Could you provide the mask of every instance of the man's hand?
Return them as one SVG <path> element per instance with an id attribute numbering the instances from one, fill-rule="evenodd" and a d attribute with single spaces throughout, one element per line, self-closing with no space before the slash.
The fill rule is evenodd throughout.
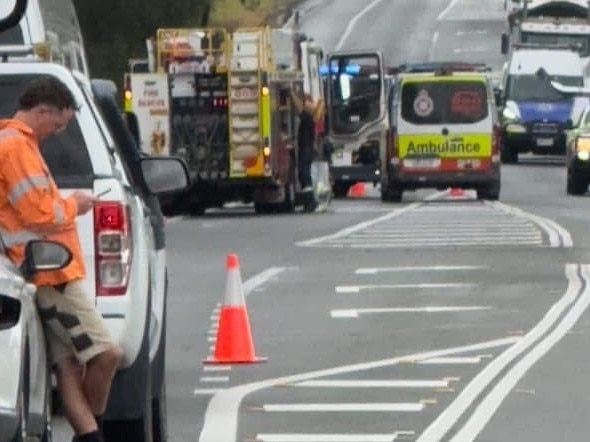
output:
<path id="1" fill-rule="evenodd" d="M 77 214 L 82 215 L 86 213 L 92 209 L 94 205 L 96 200 L 93 196 L 81 191 L 76 191 L 70 196 L 75 200 L 77 204 L 78 210 Z"/>

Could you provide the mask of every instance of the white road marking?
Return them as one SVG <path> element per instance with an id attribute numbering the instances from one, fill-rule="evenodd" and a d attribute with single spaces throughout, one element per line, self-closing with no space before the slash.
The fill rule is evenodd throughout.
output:
<path id="1" fill-rule="evenodd" d="M 455 312 L 474 311 L 489 310 L 491 307 L 469 306 L 461 307 L 463 306 L 431 306 L 429 307 L 422 307 L 378 308 L 345 309 L 337 309 L 330 312 L 331 318 L 357 318 L 361 315 L 366 314 L 397 313 L 438 313 Z"/>
<path id="2" fill-rule="evenodd" d="M 449 383 L 449 380 L 311 380 L 293 384 L 291 386 L 300 387 L 327 388 L 439 388 L 448 387 Z"/>
<path id="3" fill-rule="evenodd" d="M 364 290 L 394 289 L 420 289 L 443 288 L 465 288 L 477 286 L 475 283 L 413 283 L 409 284 L 386 284 L 343 286 L 335 286 L 335 293 L 359 293 Z"/>
<path id="4" fill-rule="evenodd" d="M 451 0 L 450 2 L 444 10 L 438 15 L 437 20 L 438 21 L 439 21 L 443 20 L 445 16 L 449 13 L 451 9 L 453 9 L 458 2 L 460 0 Z"/>
<path id="5" fill-rule="evenodd" d="M 457 364 L 479 364 L 481 361 L 481 357 L 477 356 L 478 357 L 442 357 L 426 359 L 418 362 L 420 364 L 450 364 L 448 365 Z"/>
<path id="6" fill-rule="evenodd" d="M 365 14 L 369 12 L 379 4 L 383 0 L 374 0 L 351 19 L 342 36 L 338 42 L 334 50 L 339 51 L 342 47 L 349 36 L 352 32 L 357 23 Z"/>
<path id="7" fill-rule="evenodd" d="M 220 389 L 195 389 L 194 391 L 194 395 L 214 395 L 220 391 L 222 390 Z"/>
<path id="8" fill-rule="evenodd" d="M 590 266 L 586 265 L 581 268 L 582 277 L 586 282 L 584 289 L 572 307 L 561 322 L 530 351 L 512 367 L 508 373 L 494 386 L 492 390 L 478 406 L 469 419 L 450 441 L 452 442 L 469 442 L 474 440 L 494 414 L 504 399 L 531 367 L 548 352 L 555 344 L 559 342 L 578 321 L 590 305 L 590 290 L 587 283 L 590 278 Z"/>
<path id="9" fill-rule="evenodd" d="M 403 272 L 420 271 L 418 272 L 427 271 L 446 271 L 473 270 L 481 270 L 489 268 L 488 266 L 472 265 L 466 265 L 448 266 L 443 265 L 439 266 L 404 266 L 394 267 L 372 268 L 360 268 L 355 270 L 355 274 L 365 274 L 369 275 L 388 272 Z"/>
<path id="10" fill-rule="evenodd" d="M 584 274 L 584 285 L 581 277 L 578 273 L 580 265 L 568 264 L 565 269 L 565 273 L 568 280 L 568 286 L 564 295 L 550 308 L 541 321 L 514 345 L 510 347 L 488 364 L 472 380 L 460 393 L 454 400 L 426 429 L 417 440 L 417 442 L 439 442 L 463 415 L 472 404 L 498 375 L 504 371 L 506 367 L 524 353 L 548 332 L 562 318 L 563 312 L 571 308 L 581 292 L 586 299 L 589 295 L 590 289 L 587 283 L 589 278 Z M 588 266 L 583 266 L 586 274 Z"/>
<path id="11" fill-rule="evenodd" d="M 468 53 L 475 53 L 488 52 L 490 48 L 481 47 L 477 48 L 477 47 L 473 48 L 457 48 L 453 49 L 453 53 L 457 54 Z"/>
<path id="12" fill-rule="evenodd" d="M 231 365 L 213 365 L 207 364 L 209 365 L 204 365 L 203 370 L 203 371 L 208 372 L 228 371 L 232 369 Z"/>
<path id="13" fill-rule="evenodd" d="M 394 442 L 397 438 L 398 433 L 394 433 L 392 434 L 257 434 L 255 440 L 257 442 Z"/>
<path id="14" fill-rule="evenodd" d="M 431 41 L 431 43 L 428 54 L 429 54 L 429 60 L 432 60 L 434 57 L 435 52 L 437 43 L 439 38 L 439 33 L 437 30 L 433 35 Z"/>
<path id="15" fill-rule="evenodd" d="M 299 246 L 308 246 L 313 245 L 330 240 L 347 236 L 353 233 L 367 228 L 373 225 L 393 218 L 401 215 L 422 205 L 422 201 L 417 203 L 413 203 L 405 207 L 393 211 L 387 214 L 377 218 L 354 225 L 339 231 L 333 234 L 296 243 Z"/>
<path id="16" fill-rule="evenodd" d="M 426 407 L 424 403 L 419 402 L 417 403 L 314 403 L 292 404 L 263 404 L 262 409 L 267 412 L 416 412 L 421 411 Z"/>
<path id="17" fill-rule="evenodd" d="M 200 382 L 207 383 L 211 383 L 228 382 L 230 377 L 226 376 L 210 376 L 208 377 L 202 377 L 200 378 Z"/>
<path id="18" fill-rule="evenodd" d="M 239 411 L 243 398 L 254 392 L 279 385 L 300 382 L 322 377 L 333 376 L 397 365 L 405 362 L 409 359 L 414 360 L 419 360 L 511 345 L 520 341 L 521 337 L 510 337 L 466 346 L 409 355 L 381 360 L 361 363 L 308 372 L 290 376 L 264 380 L 220 390 L 216 392 L 209 402 L 203 420 L 203 425 L 199 437 L 199 442 L 236 442 Z"/>
<path id="19" fill-rule="evenodd" d="M 456 32 L 457 37 L 458 36 L 462 36 L 479 35 L 483 35 L 488 34 L 488 31 L 486 30 L 472 30 L 462 31 L 460 30 Z"/>

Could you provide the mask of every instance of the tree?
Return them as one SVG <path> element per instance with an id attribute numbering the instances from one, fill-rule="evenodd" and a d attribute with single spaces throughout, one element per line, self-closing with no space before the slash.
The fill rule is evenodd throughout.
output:
<path id="1" fill-rule="evenodd" d="M 113 79 L 121 89 L 123 74 L 127 69 L 128 58 L 141 58 L 146 57 L 145 39 L 155 36 L 157 28 L 170 27 L 202 27 L 207 22 L 212 0 L 102 0 L 98 1 L 74 0 L 78 16 L 82 29 L 89 60 L 91 76 Z"/>

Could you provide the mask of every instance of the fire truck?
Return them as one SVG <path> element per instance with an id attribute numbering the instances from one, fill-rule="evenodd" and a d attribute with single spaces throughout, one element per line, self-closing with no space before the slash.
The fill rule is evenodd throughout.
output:
<path id="1" fill-rule="evenodd" d="M 290 30 L 258 27 L 237 29 L 231 33 L 222 28 L 206 28 L 158 29 L 154 46 L 148 46 L 148 64 L 155 65 L 146 72 L 130 72 L 125 75 L 125 108 L 138 116 L 141 149 L 150 154 L 180 156 L 187 161 L 191 174 L 190 191 L 162 203 L 167 213 L 202 214 L 207 208 L 220 207 L 229 202 L 253 203 L 257 213 L 290 212 L 301 203 L 300 187 L 297 178 L 296 134 L 298 117 L 290 98 L 291 89 L 302 97 L 304 92 L 320 99 L 324 94 L 319 69 L 323 55 L 321 48 L 312 41 Z M 315 190 L 317 199 L 327 199 L 331 189 L 321 186 Z"/>

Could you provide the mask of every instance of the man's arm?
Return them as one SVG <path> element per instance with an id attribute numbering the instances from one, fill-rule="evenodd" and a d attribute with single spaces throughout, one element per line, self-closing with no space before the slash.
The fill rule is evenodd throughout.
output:
<path id="1" fill-rule="evenodd" d="M 45 173 L 44 166 L 36 157 L 30 154 L 25 154 L 25 149 L 20 146 L 14 146 L 0 159 L 0 176 L 4 179 L 10 204 L 14 207 L 23 223 L 27 228 L 40 233 L 49 233 L 72 227 L 78 212 L 78 204 L 75 198 L 71 197 L 66 199 L 60 197 L 56 198 L 51 190 L 54 185 L 52 177 Z"/>
<path id="2" fill-rule="evenodd" d="M 304 108 L 304 104 L 303 102 L 291 88 L 290 93 L 291 99 L 295 108 L 297 113 L 300 114 L 303 112 Z"/>

